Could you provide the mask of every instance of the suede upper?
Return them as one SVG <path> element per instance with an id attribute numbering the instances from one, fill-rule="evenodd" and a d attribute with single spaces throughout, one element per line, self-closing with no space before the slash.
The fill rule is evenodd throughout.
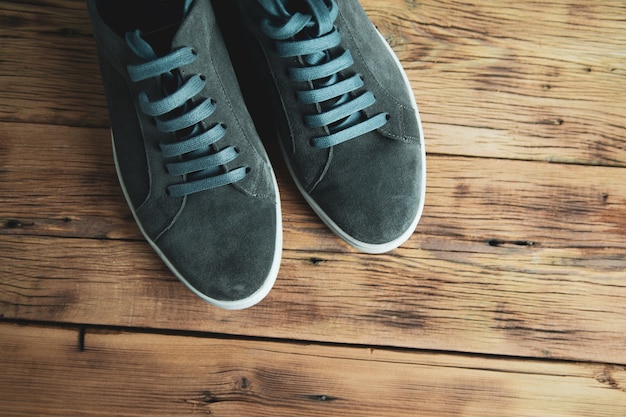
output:
<path id="1" fill-rule="evenodd" d="M 315 104 L 303 104 L 296 96 L 296 91 L 310 89 L 306 82 L 295 82 L 286 74 L 289 68 L 303 66 L 300 57 L 283 58 L 277 52 L 276 41 L 265 35 L 261 28 L 262 20 L 268 16 L 255 0 L 235 0 L 246 27 L 253 34 L 250 43 L 251 56 L 261 71 L 275 110 L 274 114 L 287 162 L 296 182 L 307 200 L 334 231 L 350 243 L 369 247 L 366 251 L 376 252 L 390 249 L 389 242 L 404 240 L 414 229 L 423 207 L 425 180 L 425 158 L 421 126 L 412 94 L 397 60 L 367 17 L 358 0 L 338 0 L 339 14 L 334 24 L 341 36 L 340 49 L 349 51 L 354 61 L 353 65 L 339 74 L 345 79 L 357 73 L 364 81 L 364 86 L 354 92 L 354 96 L 370 90 L 377 101 L 362 112 L 370 117 L 383 112 L 389 119 L 381 128 L 329 148 L 317 148 L 311 145 L 312 139 L 329 133 L 326 127 L 311 127 L 303 121 L 303 115 L 314 114 L 318 111 Z"/>
<path id="2" fill-rule="evenodd" d="M 223 165 L 223 172 L 246 166 L 248 172 L 243 179 L 232 184 L 180 197 L 171 197 L 166 190 L 168 186 L 186 181 L 186 177 L 170 175 L 165 166 L 172 158 L 165 158 L 158 144 L 175 142 L 176 136 L 158 129 L 154 119 L 141 111 L 138 101 L 139 93 L 146 92 L 151 100 L 161 98 L 163 89 L 159 79 L 152 78 L 134 83 L 129 76 L 127 66 L 143 63 L 129 47 L 122 34 L 117 33 L 101 18 L 98 0 L 88 0 L 88 6 L 99 51 L 102 78 L 109 106 L 118 174 L 133 213 L 147 239 L 175 274 L 197 294 L 206 300 L 224 308 L 243 308 L 259 301 L 273 283 L 278 269 L 282 238 L 278 192 L 272 169 L 244 102 L 209 0 L 195 0 L 173 38 L 171 51 L 186 47 L 192 47 L 198 59 L 177 69 L 183 81 L 195 74 L 201 74 L 207 85 L 191 100 L 196 103 L 209 98 L 215 105 L 215 112 L 200 124 L 206 130 L 219 123 L 226 127 L 226 134 L 213 146 L 218 150 L 232 145 L 239 154 L 234 160 Z"/>

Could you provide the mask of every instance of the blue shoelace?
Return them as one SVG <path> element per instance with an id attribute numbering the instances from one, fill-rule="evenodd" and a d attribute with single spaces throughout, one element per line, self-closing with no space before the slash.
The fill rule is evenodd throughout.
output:
<path id="1" fill-rule="evenodd" d="M 186 181 L 168 186 L 169 196 L 178 197 L 234 183 L 244 178 L 247 174 L 247 167 L 240 167 L 224 173 L 222 166 L 233 161 L 239 153 L 234 147 L 230 146 L 216 152 L 211 149 L 214 144 L 224 137 L 227 128 L 223 125 L 218 123 L 206 131 L 201 126 L 201 122 L 210 117 L 215 111 L 216 103 L 210 99 L 205 99 L 197 104 L 192 103 L 192 99 L 201 92 L 206 84 L 204 77 L 198 74 L 192 76 L 183 82 L 177 70 L 182 66 L 190 64 L 197 59 L 196 52 L 188 46 L 174 51 L 162 57 L 158 57 L 149 43 L 143 39 L 140 31 L 126 33 L 126 42 L 134 53 L 147 62 L 137 65 L 128 65 L 127 70 L 132 81 L 136 82 L 152 78 L 160 78 L 165 88 L 164 97 L 152 100 L 145 91 L 140 94 L 139 101 L 142 110 L 145 114 L 153 117 L 159 130 L 176 134 L 179 140 L 172 143 L 160 143 L 163 156 L 177 161 L 165 164 L 169 174 L 173 176 L 184 176 Z"/>
<path id="2" fill-rule="evenodd" d="M 355 138 L 379 128 L 386 124 L 389 116 L 383 112 L 367 119 L 362 111 L 375 103 L 376 99 L 370 91 L 356 93 L 364 84 L 360 75 L 344 76 L 354 62 L 349 50 L 340 50 L 341 36 L 334 24 L 338 14 L 338 7 L 335 0 L 301 0 L 300 3 L 308 5 L 309 13 L 288 11 L 285 4 L 295 2 L 287 0 L 257 0 L 269 16 L 262 21 L 262 30 L 265 35 L 275 40 L 278 54 L 283 58 L 291 58 L 298 57 L 301 65 L 289 68 L 288 73 L 291 81 L 308 83 L 310 90 L 297 91 L 297 98 L 301 103 L 315 105 L 318 113 L 305 115 L 304 120 L 307 126 L 314 128 L 324 127 L 329 134 L 312 139 L 311 145 L 318 148 L 327 148 Z"/>

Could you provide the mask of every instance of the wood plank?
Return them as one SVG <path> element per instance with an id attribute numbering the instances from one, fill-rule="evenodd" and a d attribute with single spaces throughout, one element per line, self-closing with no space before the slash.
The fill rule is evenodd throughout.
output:
<path id="1" fill-rule="evenodd" d="M 434 0 L 420 2 L 363 0 L 363 6 L 393 46 L 407 70 L 423 117 L 429 152 L 438 153 L 624 166 L 626 159 L 626 109 L 623 92 L 626 88 L 626 32 L 626 4 L 619 1 L 554 0 L 538 3 L 507 0 L 498 2 L 484 1 L 445 2 Z"/>
<path id="2" fill-rule="evenodd" d="M 622 366 L 602 364 L 557 363 L 546 361 L 528 361 L 375 349 L 297 344 L 124 332 L 120 333 L 87 329 L 82 336 L 77 329 L 54 329 L 0 324 L 0 361 L 3 371 L 0 375 L 0 409 L 8 415 L 176 416 L 192 414 L 222 416 L 246 415 L 265 416 L 316 416 L 345 415 L 382 417 L 403 415 L 472 417 L 485 415 L 528 416 L 548 415 L 562 417 L 587 415 L 612 417 L 626 414 L 626 369 Z"/>
<path id="3" fill-rule="evenodd" d="M 143 242 L 0 235 L 0 318 L 170 329 L 183 329 L 256 336 L 405 347 L 437 350 L 626 363 L 624 344 L 626 330 L 624 266 L 624 249 L 566 249 L 511 247 L 490 248 L 439 239 L 428 240 L 420 250 L 403 249 L 389 255 L 377 256 L 335 252 L 285 251 L 277 284 L 266 300 L 254 308 L 238 312 L 223 311 L 210 306 L 193 295 L 169 273 L 148 246 Z"/>
<path id="4" fill-rule="evenodd" d="M 537 247 L 622 248 L 626 247 L 626 191 L 623 186 L 626 181 L 626 170 L 618 168 L 586 166 L 428 155 L 428 186 L 425 212 L 416 237 L 405 246 L 416 250 L 427 236 L 445 236 L 483 246 L 489 242 L 495 246 L 525 244 Z M 8 123 L 0 123 L 0 234 L 10 233 L 84 237 L 141 239 L 120 191 L 112 159 L 109 129 L 94 129 Z M 281 192 L 286 236 L 287 249 L 317 251 L 348 251 L 319 221 L 299 195 L 275 149 L 270 149 Z"/>
<path id="5" fill-rule="evenodd" d="M 20 233 L 47 235 L 64 235 L 97 238 L 140 238 L 139 230 L 133 225 L 132 216 L 126 205 L 118 183 L 113 161 L 109 129 L 92 129 L 61 126 L 12 123 L 1 123 L 0 128 L 0 227 L 1 233 Z"/>
<path id="6" fill-rule="evenodd" d="M 363 0 L 364 7 L 398 53 L 408 72 L 422 112 L 430 153 L 626 166 L 624 90 L 626 86 L 626 58 L 622 52 L 626 47 L 626 6 L 621 2 L 607 1 L 590 4 L 583 0 L 555 0 L 537 5 L 533 3 L 475 1 L 450 4 L 434 0 L 419 2 Z M 108 120 L 97 65 L 97 57 L 84 2 L 73 0 L 40 3 L 7 1 L 0 3 L 0 38 L 11 39 L 3 47 L 3 58 L 0 62 L 0 91 L 4 92 L 0 110 L 0 120 L 83 126 L 107 126 Z"/>
<path id="7" fill-rule="evenodd" d="M 55 0 L 38 2 L 0 1 L 0 38 L 2 42 L 2 58 L 0 62 L 0 89 L 3 98 L 0 102 L 0 120 L 19 121 L 81 126 L 108 126 L 108 116 L 96 56 L 96 48 L 84 1 L 68 0 Z"/>

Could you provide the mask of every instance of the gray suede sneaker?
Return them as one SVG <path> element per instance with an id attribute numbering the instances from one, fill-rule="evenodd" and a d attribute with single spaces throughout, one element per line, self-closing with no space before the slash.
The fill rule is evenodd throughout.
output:
<path id="1" fill-rule="evenodd" d="M 425 188 L 425 152 L 420 118 L 410 84 L 395 54 L 367 17 L 358 0 L 236 0 L 239 17 L 249 32 L 249 53 L 256 62 L 255 68 L 261 69 L 273 106 L 282 149 L 289 169 L 302 195 L 324 222 L 339 236 L 355 248 L 368 253 L 382 253 L 398 247 L 412 235 L 423 211 Z"/>
<path id="2" fill-rule="evenodd" d="M 244 102 L 209 0 L 88 0 L 88 7 L 98 47 L 102 78 L 109 106 L 115 163 L 122 188 L 133 215 L 145 237 L 172 272 L 196 294 L 209 303 L 225 309 L 242 309 L 258 303 L 271 289 L 278 273 L 282 247 L 282 230 L 279 195 L 274 174 Z"/>

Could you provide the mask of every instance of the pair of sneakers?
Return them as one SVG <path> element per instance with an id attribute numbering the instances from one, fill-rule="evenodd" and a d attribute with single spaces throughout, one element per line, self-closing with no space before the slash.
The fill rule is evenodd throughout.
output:
<path id="1" fill-rule="evenodd" d="M 125 198 L 142 233 L 171 271 L 199 297 L 223 309 L 242 309 L 260 302 L 272 288 L 278 273 L 282 249 L 282 225 L 279 193 L 274 172 L 244 99 L 211 0 L 87 0 L 98 49 L 101 73 L 110 113 L 115 164 Z M 242 51 L 259 80 L 253 93 L 271 108 L 277 135 L 288 168 L 303 197 L 333 232 L 358 250 L 369 253 L 384 253 L 397 247 L 412 235 L 422 212 L 425 187 L 425 156 L 421 124 L 411 88 L 398 60 L 367 17 L 358 0 L 228 0 L 246 43 Z"/>

